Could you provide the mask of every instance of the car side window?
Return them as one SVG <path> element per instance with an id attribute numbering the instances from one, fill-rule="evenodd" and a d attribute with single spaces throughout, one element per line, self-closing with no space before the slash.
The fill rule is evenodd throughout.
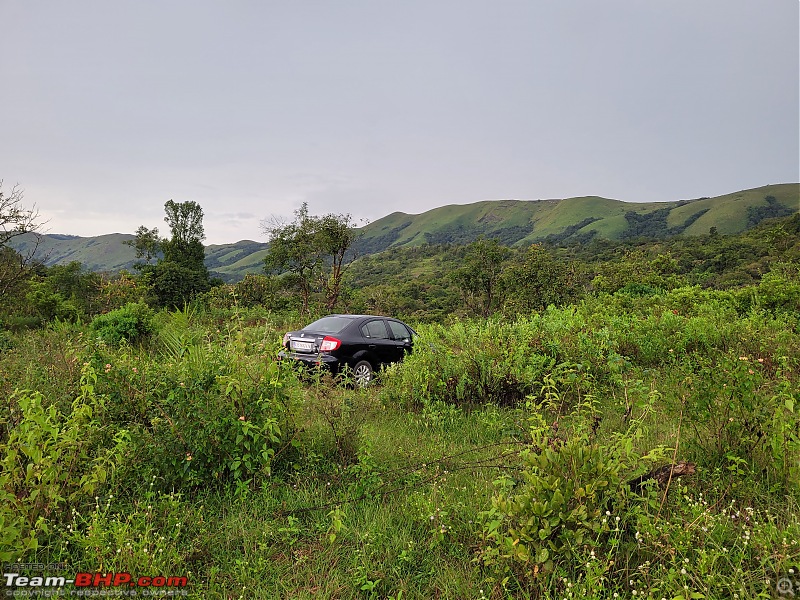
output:
<path id="1" fill-rule="evenodd" d="M 362 334 L 365 338 L 376 339 L 388 339 L 388 335 L 385 324 L 382 320 L 373 320 L 362 325 L 361 330 Z"/>
<path id="2" fill-rule="evenodd" d="M 394 321 L 389 320 L 388 323 L 391 330 L 392 335 L 393 339 L 398 341 L 407 342 L 411 341 L 411 334 L 407 328 L 401 323 Z"/>

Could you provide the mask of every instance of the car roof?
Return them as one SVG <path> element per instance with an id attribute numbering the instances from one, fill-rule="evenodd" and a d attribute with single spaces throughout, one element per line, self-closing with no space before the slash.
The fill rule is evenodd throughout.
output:
<path id="1" fill-rule="evenodd" d="M 388 317 L 381 315 L 354 314 L 330 314 L 325 317 L 338 317 L 347 318 L 355 320 L 355 319 L 368 318 L 385 318 L 395 320 L 399 320 L 392 317 Z"/>

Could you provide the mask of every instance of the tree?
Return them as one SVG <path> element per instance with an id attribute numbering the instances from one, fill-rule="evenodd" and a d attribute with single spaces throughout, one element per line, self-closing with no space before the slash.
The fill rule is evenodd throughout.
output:
<path id="1" fill-rule="evenodd" d="M 350 252 L 356 237 L 352 215 L 330 214 L 321 217 L 309 215 L 307 203 L 303 203 L 295 213 L 295 219 L 289 224 L 276 217 L 262 221 L 261 226 L 270 243 L 264 269 L 269 273 L 287 272 L 301 293 L 302 313 L 308 313 L 313 289 L 319 289 L 323 292 L 322 304 L 328 310 L 332 310 L 337 304 L 341 291 L 343 276 L 347 266 L 355 257 Z"/>
<path id="2" fill-rule="evenodd" d="M 583 290 L 585 275 L 574 261 L 559 260 L 550 252 L 540 245 L 532 245 L 525 254 L 522 261 L 506 269 L 503 275 L 503 284 L 507 292 L 506 309 L 511 312 L 526 314 L 547 308 L 550 304 L 557 305 L 567 304 L 578 298 Z"/>
<path id="3" fill-rule="evenodd" d="M 11 288 L 26 278 L 31 268 L 35 263 L 35 255 L 41 240 L 39 232 L 43 224 L 39 219 L 39 214 L 35 206 L 29 209 L 23 206 L 23 192 L 19 186 L 15 185 L 8 194 L 3 193 L 2 186 L 4 181 L 0 180 L 0 295 L 5 296 L 10 292 Z M 15 238 L 25 234 L 31 234 L 32 238 L 31 243 L 27 244 L 25 250 L 19 251 L 11 247 L 10 243 Z"/>
<path id="4" fill-rule="evenodd" d="M 205 239 L 203 224 L 203 211 L 199 204 L 193 201 L 179 202 L 169 200 L 165 205 L 165 220 L 170 226 L 170 238 L 159 239 L 158 228 L 148 229 L 141 225 L 137 230 L 135 239 L 127 243 L 136 249 L 138 259 L 144 258 L 146 262 L 137 264 L 136 268 L 140 271 L 151 286 L 157 304 L 161 306 L 179 307 L 193 299 L 197 294 L 208 290 L 211 286 L 209 273 L 205 263 L 205 250 L 201 240 Z M 148 263 L 158 256 L 156 264 Z"/>
<path id="5" fill-rule="evenodd" d="M 164 253 L 164 261 L 174 262 L 199 271 L 204 269 L 205 252 L 202 242 L 205 238 L 203 223 L 203 211 L 199 204 L 192 201 L 179 203 L 169 200 L 165 205 L 166 215 L 164 219 L 169 225 L 171 234 L 170 239 L 162 241 L 161 247 Z"/>
<path id="6" fill-rule="evenodd" d="M 159 232 L 158 228 L 148 229 L 142 225 L 137 229 L 134 240 L 125 241 L 123 243 L 134 248 L 136 252 L 136 259 L 144 259 L 144 263 L 137 263 L 137 267 L 145 264 L 149 264 L 151 260 L 158 258 L 162 251 L 161 246 L 162 241 L 159 236 Z"/>
<path id="7" fill-rule="evenodd" d="M 499 244 L 497 240 L 486 240 L 482 238 L 466 246 L 466 252 L 462 266 L 452 273 L 452 278 L 461 290 L 463 299 L 467 307 L 472 311 L 486 318 L 502 304 L 502 298 L 500 280 L 505 264 L 511 253 L 510 249 Z"/>
<path id="8" fill-rule="evenodd" d="M 73 321 L 80 317 L 84 317 L 97 313 L 99 308 L 97 300 L 100 293 L 101 279 L 99 274 L 85 270 L 80 262 L 73 261 L 66 265 L 54 265 L 48 268 L 42 267 L 39 273 L 28 281 L 29 291 L 26 295 L 26 299 L 44 321 L 49 321 L 56 317 L 63 320 Z"/>

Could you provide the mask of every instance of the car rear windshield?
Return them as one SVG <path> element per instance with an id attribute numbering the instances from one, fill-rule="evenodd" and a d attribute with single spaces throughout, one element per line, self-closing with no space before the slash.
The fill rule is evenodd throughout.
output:
<path id="1" fill-rule="evenodd" d="M 304 331 L 308 331 L 329 334 L 340 333 L 352 320 L 346 317 L 328 316 L 329 317 L 324 317 L 310 324 L 303 328 Z"/>

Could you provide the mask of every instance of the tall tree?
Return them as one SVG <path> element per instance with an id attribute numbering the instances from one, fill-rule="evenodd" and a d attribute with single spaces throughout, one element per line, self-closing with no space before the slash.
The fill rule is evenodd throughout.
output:
<path id="1" fill-rule="evenodd" d="M 352 215 L 328 214 L 321 217 L 309 214 L 307 203 L 303 203 L 295 212 L 294 221 L 287 223 L 275 217 L 261 222 L 262 229 L 268 237 L 270 246 L 265 261 L 265 271 L 273 273 L 287 271 L 300 292 L 303 313 L 309 312 L 313 290 L 318 288 L 323 291 L 322 305 L 329 311 L 336 306 L 341 292 L 343 276 L 347 266 L 355 258 L 351 251 L 356 234 Z"/>
<path id="2" fill-rule="evenodd" d="M 157 227 L 151 230 L 143 226 L 138 227 L 135 239 L 130 243 L 137 251 L 137 258 L 145 258 L 148 262 L 161 253 L 162 255 L 155 264 L 138 263 L 137 267 L 145 277 L 154 293 L 156 303 L 161 306 L 178 307 L 193 299 L 197 294 L 208 290 L 211 286 L 208 270 L 204 263 L 205 251 L 202 241 L 205 237 L 203 225 L 203 211 L 199 204 L 193 201 L 179 202 L 169 200 L 165 205 L 165 220 L 170 228 L 170 238 L 159 239 Z"/>
<path id="3" fill-rule="evenodd" d="M 165 205 L 166 215 L 164 219 L 170 227 L 171 238 L 162 242 L 162 248 L 165 260 L 177 263 L 192 269 L 202 270 L 205 254 L 202 242 L 205 238 L 203 223 L 203 211 L 198 203 L 191 201 L 179 203 L 169 200 Z"/>

